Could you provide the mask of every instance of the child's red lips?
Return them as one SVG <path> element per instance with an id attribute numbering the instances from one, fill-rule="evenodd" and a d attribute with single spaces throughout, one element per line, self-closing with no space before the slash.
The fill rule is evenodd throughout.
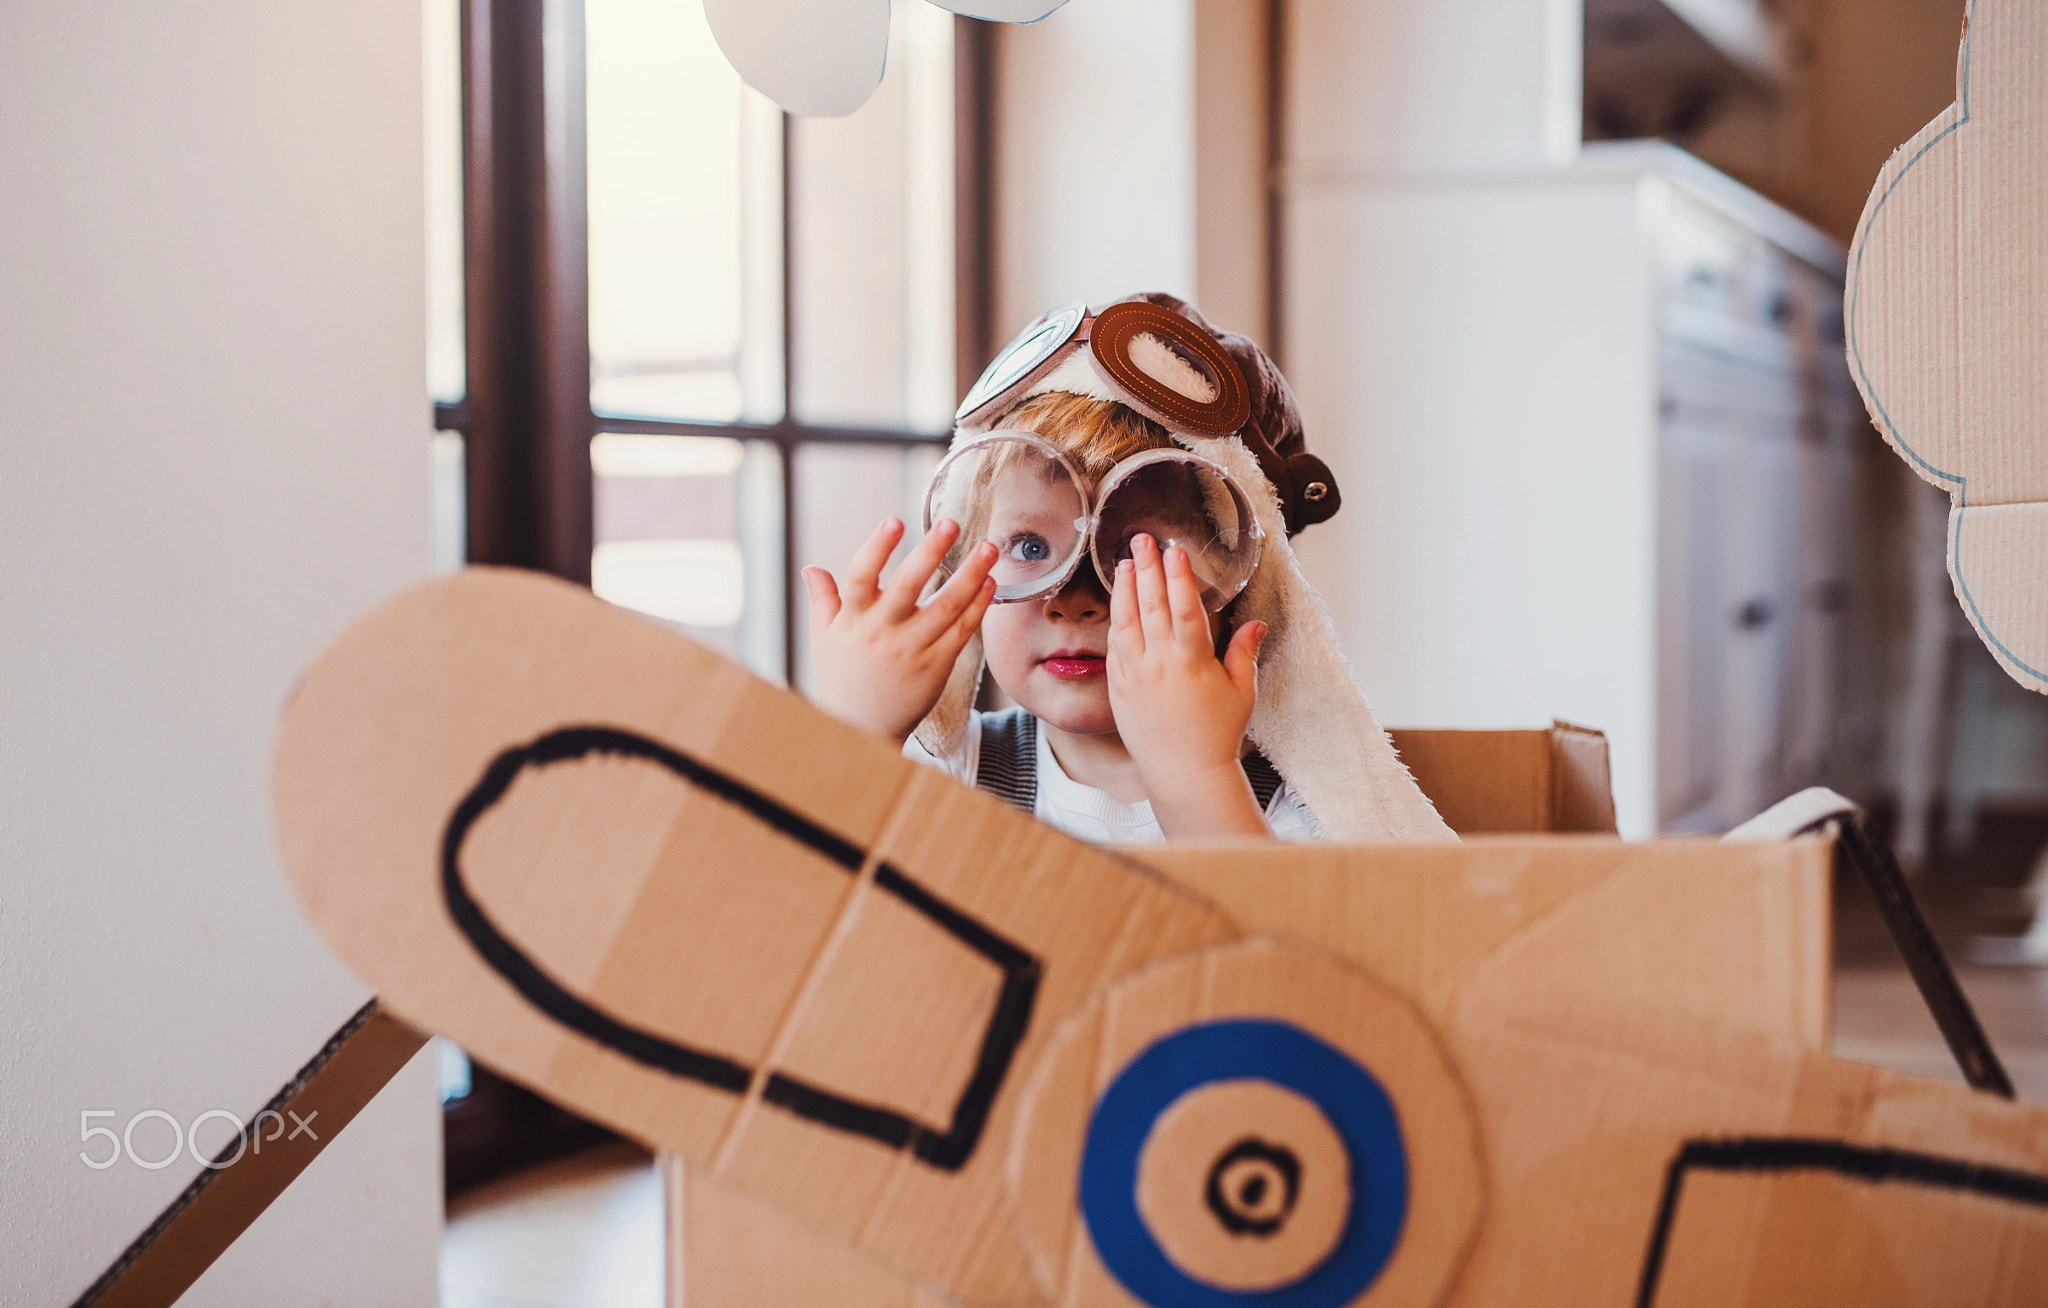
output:
<path id="1" fill-rule="evenodd" d="M 1084 651 L 1060 651 L 1041 660 L 1041 667 L 1057 678 L 1071 680 L 1081 680 L 1103 675 L 1105 668 L 1105 655 Z"/>

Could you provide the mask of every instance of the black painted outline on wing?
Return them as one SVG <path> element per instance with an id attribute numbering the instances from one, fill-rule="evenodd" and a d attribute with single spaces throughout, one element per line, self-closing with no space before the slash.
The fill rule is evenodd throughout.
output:
<path id="1" fill-rule="evenodd" d="M 745 1094 L 754 1070 L 733 1059 L 680 1043 L 622 1021 L 567 990 L 506 936 L 471 895 L 463 879 L 460 857 L 464 842 L 478 820 L 504 797 L 522 771 L 601 754 L 648 760 L 748 814 L 857 876 L 866 856 L 862 850 L 732 777 L 668 746 L 617 727 L 577 726 L 555 730 L 498 755 L 450 816 L 441 847 L 441 885 L 444 903 L 454 923 L 487 964 L 537 1008 L 562 1025 L 640 1064 L 736 1094 Z M 970 1077 L 943 1132 L 888 1108 L 845 1097 L 778 1071 L 767 1076 L 764 1101 L 827 1127 L 905 1149 L 934 1168 L 956 1172 L 971 1157 L 1030 1021 L 1042 972 L 1041 960 L 936 896 L 886 862 L 877 867 L 874 884 L 998 967 L 1003 980 Z"/>
<path id="2" fill-rule="evenodd" d="M 1796 1171 L 1823 1171 L 1873 1185 L 1888 1182 L 1924 1186 L 2048 1208 L 2048 1176 L 1899 1149 L 1857 1146 L 1824 1138 L 1780 1137 L 1687 1140 L 1670 1164 L 1639 1287 L 1636 1308 L 1653 1308 L 1685 1177 L 1690 1170 L 1779 1174 Z"/>

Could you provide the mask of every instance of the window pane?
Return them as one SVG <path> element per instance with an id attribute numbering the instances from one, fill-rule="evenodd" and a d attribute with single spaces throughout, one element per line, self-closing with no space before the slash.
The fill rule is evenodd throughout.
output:
<path id="1" fill-rule="evenodd" d="M 600 433 L 591 444 L 595 490 L 596 543 L 592 559 L 592 589 L 603 599 L 640 611 L 758 669 L 780 672 L 780 592 L 773 587 L 780 570 L 779 548 L 759 541 L 764 500 L 770 528 L 779 540 L 779 483 L 773 479 L 773 448 L 734 439 Z"/>
<path id="2" fill-rule="evenodd" d="M 444 430 L 433 433 L 430 448 L 430 519 L 432 566 L 436 573 L 454 572 L 466 563 L 466 444 L 462 433 Z"/>
<path id="3" fill-rule="evenodd" d="M 848 561 L 880 521 L 891 514 L 901 517 L 909 530 L 884 574 L 885 582 L 921 535 L 921 509 L 924 492 L 945 449 L 939 443 L 917 446 L 812 443 L 798 447 L 794 457 L 797 524 L 795 544 L 798 566 L 814 564 L 825 568 L 843 582 Z M 798 622 L 797 685 L 808 694 L 815 686 L 806 622 Z M 801 604 L 801 582 L 792 577 Z"/>
<path id="4" fill-rule="evenodd" d="M 435 1048 L 440 1101 L 444 1106 L 469 1095 L 473 1087 L 473 1070 L 470 1060 L 461 1048 L 444 1037 L 435 1037 L 431 1042 Z"/>
<path id="5" fill-rule="evenodd" d="M 794 409 L 799 422 L 933 432 L 946 430 L 954 404 L 953 15 L 932 5 L 896 5 L 886 79 L 868 104 L 848 118 L 793 120 L 791 188 L 794 292 Z"/>
<path id="6" fill-rule="evenodd" d="M 698 4 L 671 0 L 587 0 L 586 15 L 588 229 L 592 406 L 602 412 L 673 418 L 774 420 L 780 408 L 780 117 L 758 96 L 746 90 L 718 50 Z"/>
<path id="7" fill-rule="evenodd" d="M 436 402 L 455 403 L 464 397 L 466 385 L 462 219 L 462 141 L 460 45 L 460 0 L 427 0 L 424 9 L 426 176 L 428 277 L 427 371 L 430 394 Z"/>

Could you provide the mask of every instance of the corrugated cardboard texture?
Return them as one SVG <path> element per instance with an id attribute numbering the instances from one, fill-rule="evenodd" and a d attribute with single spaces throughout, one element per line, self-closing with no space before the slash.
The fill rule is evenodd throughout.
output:
<path id="1" fill-rule="evenodd" d="M 787 1308 L 819 1303 L 896 1308 L 914 1293 L 936 1295 L 856 1251 L 671 1155 L 663 1160 L 672 1195 L 688 1207 L 671 1210 L 672 1304 L 697 1308 Z M 1544 730 L 1395 729 L 1390 733 L 1400 754 L 1449 825 L 1459 833 L 1615 832 L 1605 736 L 1596 731 L 1559 722 Z M 1399 912 L 1346 893 L 1359 870 L 1346 859 L 1298 874 L 1291 853 L 1218 854 L 1212 851 L 1145 851 L 1147 860 L 1186 860 L 1172 867 L 1240 913 L 1259 930 L 1274 930 L 1318 942 L 1369 965 L 1390 962 L 1389 943 L 1413 946 L 1420 940 Z M 1823 857 L 1808 854 L 1804 873 L 1771 878 L 1768 892 L 1755 887 L 1745 906 L 1785 914 L 1786 936 L 1797 942 L 1780 981 L 1789 982 L 1783 995 L 1771 995 L 1765 977 L 1725 990 L 1712 980 L 1693 989 L 1697 1007 L 1736 1015 L 1739 1022 L 1791 1033 L 1819 1048 L 1826 1032 L 1827 924 Z M 1582 894 L 1612 877 L 1615 869 L 1554 846 L 1517 846 L 1476 850 L 1481 862 L 1470 874 L 1452 870 L 1450 861 L 1426 859 L 1409 873 L 1420 882 L 1411 892 L 1456 912 L 1473 878 L 1488 891 L 1480 899 L 1503 914 L 1479 949 L 1497 944 L 1568 897 Z M 1275 876 L 1322 885 L 1325 892 L 1259 915 L 1260 890 Z M 1678 871 L 1652 854 L 1648 875 Z M 1345 937 L 1361 919 L 1384 929 Z M 1570 927 L 1559 926 L 1560 949 L 1571 950 Z M 1526 953 L 1527 966 L 1542 966 L 1541 950 Z M 1515 968 L 1508 967 L 1505 984 L 1515 986 Z M 1559 918 L 1568 925 L 1581 904 Z"/>
<path id="2" fill-rule="evenodd" d="M 1798 975 L 1825 984 L 1827 845 L 1815 840 L 1749 848 L 1683 841 L 1637 846 L 1530 840 L 1472 843 L 1462 850 L 1340 850 L 1296 884 L 1278 884 L 1280 867 L 1233 866 L 1230 851 L 1157 851 L 1161 862 L 1248 907 L 1294 901 L 1292 928 L 1371 960 L 1438 1021 L 1481 1122 L 1487 1168 L 1488 1213 L 1447 1303 L 1455 1305 L 1670 1304 L 2020 1305 L 2035 1302 L 2048 1271 L 2048 1112 L 1824 1057 L 1822 1001 L 1769 1000 Z M 691 1242 L 684 1247 L 686 1308 L 813 1302 L 764 1268 L 779 1297 L 749 1298 L 754 1278 L 726 1258 L 727 1246 Z M 785 1228 L 779 1235 L 798 1264 L 825 1257 L 816 1237 Z M 903 1279 L 867 1298 L 833 1302 L 894 1307 L 911 1288 Z M 1411 854 L 1451 856 L 1440 866 L 1406 861 Z M 1594 863 L 1582 877 L 1569 872 L 1574 859 Z"/>
<path id="3" fill-rule="evenodd" d="M 751 1308 L 840 1308 L 942 1308 L 958 1301 L 823 1233 L 759 1196 L 684 1164 L 678 1155 L 663 1156 L 664 1195 L 667 1208 L 668 1303 L 747 1305 Z"/>
<path id="4" fill-rule="evenodd" d="M 1680 840 L 1636 844 L 1590 839 L 1497 838 L 1433 852 L 1420 847 L 1170 848 L 1144 851 L 1145 861 L 1224 907 L 1247 931 L 1309 943 L 1357 963 L 1413 1000 L 1446 1027 L 1474 1012 L 1502 1015 L 1530 1007 L 1670 1013 L 1824 1050 L 1828 1041 L 1830 972 L 1829 845 L 1821 839 L 1739 846 Z"/>
<path id="5" fill-rule="evenodd" d="M 2017 1308 L 2038 1303 L 2048 1276 L 2048 1112 L 1794 1050 L 1772 1041 L 1664 1020 L 1632 1024 L 1583 1014 L 1457 1031 L 1451 1045 L 1484 1124 L 1490 1202 L 1478 1239 L 1444 1302 L 1456 1308 L 1546 1308 L 1558 1304 L 1781 1308 L 1785 1304 L 1885 1305 L 1889 1308 Z M 791 1281 L 784 1269 L 852 1258 L 736 1199 L 722 1209 L 734 1225 L 711 1227 L 692 1215 L 683 1259 L 704 1261 L 673 1308 L 744 1304 L 778 1308 L 827 1302 L 859 1308 L 903 1308 L 913 1291 L 909 1283 L 830 1281 L 853 1292 L 822 1300 Z"/>
<path id="6" fill-rule="evenodd" d="M 1917 473 L 1953 496 L 1947 561 L 1958 599 L 1976 630 L 2011 675 L 2031 689 L 2048 692 L 2048 427 L 2041 418 L 2048 406 L 2048 286 L 2048 9 L 2033 0 L 1972 0 L 1958 63 L 1958 101 L 1893 154 L 1872 189 L 1850 253 L 1845 305 L 1850 366 L 1880 432 Z"/>
<path id="7" fill-rule="evenodd" d="M 1396 1107 L 1407 1173 L 1402 1237 L 1358 1304 L 1390 1306 L 1433 1302 L 1456 1276 L 1486 1205 L 1485 1171 L 1471 1098 L 1433 1027 L 1412 1004 L 1367 974 L 1329 955 L 1266 939 L 1218 947 L 1160 965 L 1108 987 L 1097 1003 L 1060 1030 L 1026 1092 L 1010 1156 L 1018 1219 L 1028 1233 L 1043 1285 L 1060 1287 L 1064 1304 L 1112 1308 L 1131 1302 L 1077 1211 L 1073 1177 L 1080 1172 L 1084 1141 L 1105 1092 L 1147 1048 L 1190 1027 L 1246 1018 L 1282 1022 L 1291 1036 L 1304 1032 L 1367 1067 Z M 1251 1121 L 1260 1146 L 1284 1146 L 1310 1174 L 1330 1160 L 1302 1123 L 1243 1100 L 1270 1076 L 1283 1054 L 1247 1062 L 1241 1078 L 1200 1080 L 1173 1108 L 1204 1092 L 1230 1101 L 1214 1107 L 1237 1112 L 1179 1138 L 1168 1133 L 1171 1111 L 1157 1119 L 1139 1152 L 1140 1202 L 1145 1170 L 1153 1165 L 1199 1178 Z M 1178 1267 L 1215 1271 L 1287 1273 L 1277 1284 L 1294 1284 L 1318 1265 L 1301 1250 L 1284 1247 L 1295 1220 L 1276 1230 L 1273 1244 L 1233 1237 L 1207 1212 L 1204 1220 L 1145 1224 Z M 1352 1174 L 1339 1201 L 1343 1210 L 1390 1208 L 1403 1200 Z M 1338 1112 L 1372 1096 L 1369 1083 L 1309 1105 L 1311 1113 Z M 1282 1268 L 1243 1266 L 1236 1244 L 1285 1260 Z"/>
<path id="8" fill-rule="evenodd" d="M 1615 833 L 1616 827 L 1605 737 L 1597 731 L 1557 721 L 1548 729 L 1500 730 L 1392 729 L 1389 733 L 1402 759 L 1449 826 L 1459 834 L 1562 833 Z"/>
<path id="9" fill-rule="evenodd" d="M 451 1032 L 480 1059 L 587 1115 L 696 1160 L 878 1258 L 987 1303 L 1034 1294 L 1023 1248 L 1003 1213 L 1000 1158 L 1018 1086 L 1050 1030 L 1115 976 L 1239 933 L 1226 917 L 1140 867 L 1068 839 L 981 793 L 961 787 L 668 631 L 560 582 L 512 571 L 475 570 L 412 590 L 355 625 L 308 673 L 285 711 L 273 780 L 281 853 L 311 917 L 394 1011 L 426 1030 Z"/>
<path id="10" fill-rule="evenodd" d="M 1090 1194 L 1167 1213 L 1174 1195 L 1144 1182 L 1154 1130 L 1186 1088 L 1221 1087 L 1168 1136 L 1212 1152 L 1236 1122 L 1248 1140 L 1303 1130 L 1303 1117 L 1240 1082 L 1293 1085 L 1335 1124 L 1375 1101 L 1377 1127 L 1342 1137 L 1357 1214 L 1397 1213 L 1359 1248 L 1382 1260 L 1350 1303 L 1558 1304 L 1678 1301 L 1725 1268 L 1745 1269 L 1757 1306 L 1793 1291 L 1837 1303 L 1843 1286 L 1889 1303 L 1963 1284 L 1993 1304 L 2036 1292 L 2048 1199 L 2048 1113 L 1838 1063 L 1800 1047 L 1823 1039 L 1825 843 L 1628 845 L 1595 836 L 1345 848 L 1273 845 L 1147 851 L 1154 866 L 1079 844 L 834 722 L 686 641 L 557 581 L 484 570 L 410 591 L 351 629 L 308 675 L 286 709 L 274 779 L 280 845 L 301 897 L 327 937 L 409 1024 L 447 1033 L 526 1083 L 763 1197 L 791 1224 L 684 1201 L 679 1220 L 713 1232 L 679 1253 L 684 1281 L 756 1306 L 780 1297 L 905 1307 L 941 1291 L 971 1305 L 1117 1301 L 1143 1214 L 1105 1226 Z M 1084 1129 L 1088 1159 L 1117 1085 L 1156 1097 L 1125 1101 L 1111 1181 L 1077 1190 L 1108 1275 L 1091 1275 L 1062 1204 Z M 1784 1242 L 1814 1231 L 1902 1232 L 1895 1271 L 1864 1262 L 1796 1265 Z M 1216 1276 L 1252 1281 L 1281 1274 L 1283 1257 L 1245 1259 L 1169 1215 L 1161 1230 Z M 1936 1274 L 1950 1260 L 1971 1266 L 1975 1285 Z M 1329 1161 L 1309 1130 L 1295 1157 Z M 1161 1155 L 1168 1179 L 1201 1167 Z"/>
<path id="11" fill-rule="evenodd" d="M 1583 1012 L 1460 1027 L 1451 1041 L 1486 1122 L 1493 1207 L 1453 1304 L 1643 1303 L 2001 1305 L 2037 1302 L 2048 1257 L 2048 1210 L 2031 1198 L 1996 1197 L 1912 1178 L 1910 1168 L 1869 1169 L 1869 1151 L 1925 1150 L 1930 1157 L 2015 1169 L 2036 1188 L 2048 1163 L 2048 1114 L 1958 1088 L 1935 1086 L 1718 1029 L 1672 1021 L 1606 1021 Z M 1657 1217 L 1687 1152 L 1733 1144 L 1752 1156 L 1740 1187 L 1680 1186 L 1673 1229 L 1659 1245 Z M 1855 1249 L 1830 1242 L 1835 1231 L 1873 1223 L 1890 1226 L 1885 1259 L 1862 1266 L 1844 1263 Z M 1780 1297 L 1787 1284 L 1759 1267 L 1789 1247 L 1805 1251 L 1812 1297 Z M 1766 1160 L 1802 1143 L 1814 1147 L 1810 1166 L 1775 1170 Z M 1931 1209 L 1943 1220 L 1917 1229 L 1909 1218 Z"/>
<path id="12" fill-rule="evenodd" d="M 1826 1048 L 1829 1030 L 1830 846 L 1817 837 L 1775 846 L 1676 840 L 1633 845 L 1597 839 L 1499 838 L 1452 847 L 1177 847 L 1136 850 L 1147 862 L 1227 909 L 1247 931 L 1300 941 L 1354 962 L 1416 1003 L 1444 1030 L 1469 1020 L 1625 1010 L 1669 1017 L 1722 1033 L 1750 1032 L 1817 1051 Z M 683 1242 L 681 1304 L 689 1308 L 740 1308 L 740 1304 L 813 1302 L 817 1299 L 724 1297 L 753 1284 L 719 1246 L 700 1243 L 697 1230 L 671 1224 L 671 1239 Z M 786 1229 L 797 1265 L 831 1261 L 827 1239 Z M 1541 731 L 1502 733 L 1525 766 L 1551 758 Z M 1480 732 L 1451 733 L 1474 757 L 1491 757 Z M 872 1303 L 893 1305 L 909 1286 L 899 1279 Z M 694 1211 L 727 1202 L 723 1193 L 699 1193 Z"/>

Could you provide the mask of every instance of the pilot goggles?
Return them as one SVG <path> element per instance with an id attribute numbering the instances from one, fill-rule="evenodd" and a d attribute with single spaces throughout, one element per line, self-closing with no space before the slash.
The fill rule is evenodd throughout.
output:
<path id="1" fill-rule="evenodd" d="M 1259 561 L 1262 537 L 1249 496 L 1220 464 L 1173 448 L 1149 450 L 1114 464 L 1091 496 L 1086 482 L 1062 451 L 1033 433 L 1000 429 L 961 445 L 938 466 L 923 503 L 924 528 L 948 518 L 962 529 L 940 566 L 948 576 L 963 566 L 972 547 L 984 540 L 996 547 L 994 603 L 1025 602 L 1058 592 L 1088 556 L 1106 592 L 1113 587 L 1117 562 L 1130 557 L 1131 543 L 1139 533 L 1152 535 L 1162 551 L 1176 545 L 1186 553 L 1207 611 L 1218 612 L 1247 585 Z"/>

